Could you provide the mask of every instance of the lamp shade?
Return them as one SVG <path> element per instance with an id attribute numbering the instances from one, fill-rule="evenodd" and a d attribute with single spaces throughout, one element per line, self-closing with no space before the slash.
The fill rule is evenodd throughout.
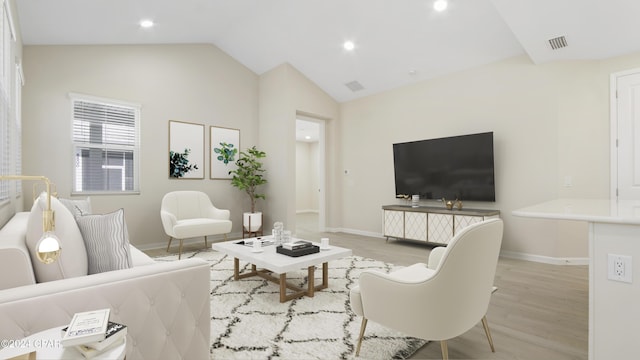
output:
<path id="1" fill-rule="evenodd" d="M 46 264 L 50 264 L 56 261 L 60 255 L 61 249 L 59 240 L 53 231 L 48 231 L 43 233 L 42 237 L 36 245 L 36 251 L 37 257 L 42 263 Z"/>

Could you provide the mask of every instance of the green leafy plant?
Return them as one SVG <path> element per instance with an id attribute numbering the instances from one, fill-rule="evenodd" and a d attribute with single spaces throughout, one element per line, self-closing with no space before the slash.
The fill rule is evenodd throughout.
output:
<path id="1" fill-rule="evenodd" d="M 170 177 L 180 178 L 190 171 L 199 169 L 198 168 L 197 164 L 189 164 L 188 155 L 191 149 L 185 149 L 183 153 L 175 152 L 170 150 L 169 154 L 170 158 Z"/>
<path id="2" fill-rule="evenodd" d="M 251 212 L 254 213 L 257 199 L 266 199 L 265 195 L 257 192 L 257 188 L 262 185 L 268 182 L 264 176 L 265 171 L 262 167 L 263 165 L 261 159 L 266 158 L 266 153 L 257 149 L 253 146 L 245 151 L 241 151 L 239 159 L 236 162 L 237 169 L 228 172 L 233 175 L 231 180 L 231 184 L 238 189 L 246 192 L 250 199 L 251 203 Z"/>
<path id="3" fill-rule="evenodd" d="M 214 152 L 219 155 L 217 156 L 217 160 L 222 161 L 226 165 L 231 162 L 235 161 L 235 156 L 238 152 L 238 149 L 233 146 L 235 145 L 224 142 L 220 143 L 220 148 L 214 148 Z"/>

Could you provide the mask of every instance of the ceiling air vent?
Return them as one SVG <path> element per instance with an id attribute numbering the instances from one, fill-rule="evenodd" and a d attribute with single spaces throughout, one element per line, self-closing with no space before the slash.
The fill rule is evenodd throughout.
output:
<path id="1" fill-rule="evenodd" d="M 351 91 L 356 92 L 364 89 L 364 87 L 357 81 L 352 81 L 350 82 L 345 84 L 346 88 L 347 86 Z"/>
<path id="2" fill-rule="evenodd" d="M 558 37 L 554 38 L 548 40 L 552 49 L 555 50 L 569 46 L 568 45 L 566 39 L 563 35 Z"/>

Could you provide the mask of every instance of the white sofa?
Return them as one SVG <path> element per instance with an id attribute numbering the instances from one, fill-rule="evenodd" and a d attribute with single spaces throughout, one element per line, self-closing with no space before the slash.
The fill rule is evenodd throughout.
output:
<path id="1" fill-rule="evenodd" d="M 104 308 L 111 308 L 111 320 L 128 325 L 126 358 L 130 360 L 139 359 L 209 359 L 210 333 L 210 298 L 209 294 L 210 272 L 208 263 L 199 259 L 190 259 L 168 262 L 156 262 L 134 247 L 130 245 L 132 268 L 37 283 L 37 278 L 27 246 L 27 236 L 30 212 L 23 212 L 15 215 L 0 231 L 0 339 L 20 339 L 34 333 L 67 324 L 75 312 Z M 56 230 L 61 209 L 56 209 Z M 70 251 L 62 243 L 62 256 Z"/>

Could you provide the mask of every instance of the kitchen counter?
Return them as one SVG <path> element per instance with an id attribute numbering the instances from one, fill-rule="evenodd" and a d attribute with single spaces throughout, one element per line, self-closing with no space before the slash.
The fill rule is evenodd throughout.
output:
<path id="1" fill-rule="evenodd" d="M 637 336 L 640 332 L 640 311 L 637 311 L 640 292 L 640 201 L 633 200 L 585 199 L 558 199 L 518 209 L 511 213 L 515 216 L 544 219 L 586 221 L 589 225 L 589 359 L 640 359 L 640 349 L 637 345 Z M 630 282 L 612 277 L 615 259 L 627 258 L 629 264 L 622 266 L 624 272 L 631 277 Z M 637 266 L 631 266 L 635 259 Z"/>

